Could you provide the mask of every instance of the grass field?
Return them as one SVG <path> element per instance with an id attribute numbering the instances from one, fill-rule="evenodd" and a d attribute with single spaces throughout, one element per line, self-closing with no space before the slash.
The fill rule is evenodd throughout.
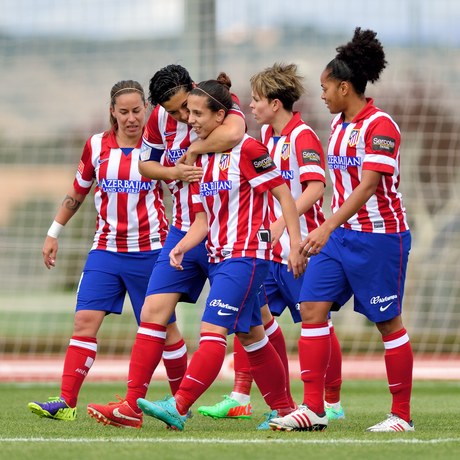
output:
<path id="1" fill-rule="evenodd" d="M 220 460 L 239 459 L 266 460 L 302 458 L 315 460 L 336 458 L 355 459 L 406 459 L 412 457 L 419 459 L 457 459 L 460 446 L 460 382 L 430 381 L 415 381 L 413 395 L 413 416 L 416 429 L 415 433 L 366 433 L 365 428 L 382 420 L 389 409 L 389 394 L 384 381 L 345 381 L 341 400 L 346 411 L 346 420 L 331 422 L 326 431 L 319 433 L 257 432 L 255 428 L 267 409 L 256 388 L 252 393 L 254 412 L 253 420 L 215 420 L 196 414 L 196 408 L 202 404 L 212 404 L 220 400 L 220 396 L 228 392 L 231 384 L 227 382 L 217 381 L 195 405 L 195 415 L 187 424 L 184 432 L 169 432 L 160 421 L 147 417 L 141 430 L 108 427 L 98 424 L 86 414 L 86 405 L 90 402 L 104 403 L 116 399 L 114 394 L 124 395 L 124 384 L 88 383 L 83 387 L 78 405 L 79 415 L 76 422 L 64 422 L 38 418 L 27 410 L 27 401 L 43 400 L 56 394 L 57 385 L 17 384 L 0 384 L 0 458 L 5 459 L 24 459 L 55 458 L 60 460 L 79 459 L 156 459 L 160 460 L 181 459 L 193 460 L 213 459 Z M 154 380 L 147 396 L 152 399 L 161 399 L 168 391 L 168 387 Z M 301 386 L 295 382 L 293 392 L 297 400 L 301 400 Z"/>

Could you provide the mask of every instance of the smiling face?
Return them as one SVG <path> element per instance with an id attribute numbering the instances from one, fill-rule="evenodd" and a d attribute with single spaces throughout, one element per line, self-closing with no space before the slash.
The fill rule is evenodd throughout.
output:
<path id="1" fill-rule="evenodd" d="M 114 105 L 110 107 L 111 115 L 116 119 L 118 127 L 118 134 L 128 139 L 135 140 L 141 137 L 145 121 L 147 104 L 143 100 L 141 94 L 137 91 L 132 91 L 134 92 L 124 93 L 116 96 Z"/>
<path id="2" fill-rule="evenodd" d="M 211 111 L 208 107 L 208 98 L 204 94 L 203 96 L 193 94 L 188 97 L 187 104 L 189 112 L 188 122 L 192 127 L 200 139 L 204 139 L 216 128 L 221 125 L 225 117 L 225 111 L 222 109 L 215 112 Z"/>
<path id="3" fill-rule="evenodd" d="M 170 115 L 176 120 L 180 122 L 187 123 L 188 121 L 189 112 L 187 106 L 187 101 L 189 93 L 182 87 L 178 92 L 173 95 L 166 101 L 161 104 L 168 113 Z"/>
<path id="4" fill-rule="evenodd" d="M 320 79 L 321 87 L 322 89 L 321 98 L 325 103 L 329 110 L 331 114 L 336 114 L 345 111 L 346 107 L 346 101 L 345 99 L 347 82 L 342 82 L 336 79 L 330 77 L 330 69 L 325 69 L 322 73 Z"/>

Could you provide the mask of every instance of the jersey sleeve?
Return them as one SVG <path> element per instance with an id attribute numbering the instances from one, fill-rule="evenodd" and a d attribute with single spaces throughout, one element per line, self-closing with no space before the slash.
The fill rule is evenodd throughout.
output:
<path id="1" fill-rule="evenodd" d="M 366 132 L 365 145 L 365 154 L 363 164 L 363 170 L 370 170 L 379 172 L 385 175 L 393 175 L 397 166 L 397 161 L 401 138 L 399 130 L 394 122 L 387 116 L 382 115 L 374 120 Z"/>
<path id="2" fill-rule="evenodd" d="M 190 183 L 189 187 L 191 196 L 192 198 L 192 209 L 194 213 L 203 212 L 205 211 L 202 200 L 200 194 L 200 183 L 198 182 L 193 182 L 195 183 Z"/>
<path id="3" fill-rule="evenodd" d="M 159 106 L 156 106 L 152 112 L 145 127 L 143 135 L 140 156 L 141 161 L 160 161 L 165 149 L 165 146 L 159 125 Z"/>
<path id="4" fill-rule="evenodd" d="M 84 195 L 88 194 L 92 186 L 95 179 L 95 168 L 92 161 L 92 157 L 91 138 L 87 140 L 83 149 L 82 155 L 78 166 L 73 185 L 75 190 L 79 193 Z"/>
<path id="5" fill-rule="evenodd" d="M 241 172 L 246 178 L 254 189 L 261 193 L 274 188 L 285 183 L 278 170 L 265 145 L 258 141 L 252 138 L 247 138 L 242 145 L 242 157 Z"/>
<path id="6" fill-rule="evenodd" d="M 310 129 L 305 129 L 296 137 L 295 144 L 295 150 L 299 166 L 300 180 L 301 182 L 312 181 L 321 181 L 326 185 L 324 152 L 318 136 Z"/>

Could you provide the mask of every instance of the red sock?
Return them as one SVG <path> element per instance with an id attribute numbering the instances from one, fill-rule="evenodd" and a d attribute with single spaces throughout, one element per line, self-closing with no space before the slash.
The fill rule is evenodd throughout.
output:
<path id="1" fill-rule="evenodd" d="M 264 326 L 266 334 L 268 337 L 270 342 L 273 346 L 278 354 L 282 362 L 284 369 L 285 373 L 286 385 L 286 390 L 289 402 L 292 408 L 296 408 L 297 406 L 292 397 L 290 389 L 290 379 L 288 359 L 285 340 L 283 333 L 276 320 L 273 317 L 272 320 Z"/>
<path id="2" fill-rule="evenodd" d="M 218 375 L 222 367 L 226 352 L 226 337 L 219 334 L 207 332 L 202 332 L 199 346 L 193 355 L 184 378 L 175 396 L 177 410 L 181 415 L 185 415 L 193 404 L 207 389 L 214 381 Z"/>
<path id="3" fill-rule="evenodd" d="M 240 342 L 237 336 L 235 334 L 234 339 L 234 350 L 233 354 L 234 358 L 234 381 L 233 392 L 244 394 L 249 396 L 251 388 L 252 382 L 252 377 L 250 369 L 250 364 L 248 359 L 247 354 Z"/>
<path id="4" fill-rule="evenodd" d="M 328 368 L 327 366 L 325 381 L 325 401 L 332 404 L 340 401 L 340 394 L 342 382 L 342 355 L 340 343 L 335 333 L 335 331 L 331 321 L 328 321 L 331 340 L 331 353 Z"/>
<path id="5" fill-rule="evenodd" d="M 69 343 L 64 362 L 61 383 L 61 396 L 70 407 L 76 407 L 80 389 L 96 357 L 97 349 L 97 339 L 94 337 L 86 337 L 72 336 Z"/>
<path id="6" fill-rule="evenodd" d="M 410 404 L 412 385 L 413 357 L 412 349 L 407 331 L 404 328 L 399 331 L 383 337 L 385 352 L 385 362 L 390 393 L 392 394 L 392 405 L 391 412 L 408 422 L 411 420 L 410 409 Z"/>
<path id="7" fill-rule="evenodd" d="M 165 367 L 170 388 L 173 396 L 176 393 L 185 374 L 187 367 L 187 363 L 188 359 L 187 354 L 187 348 L 184 340 L 181 338 L 177 343 L 165 346 L 163 353 L 163 360 Z"/>
<path id="8" fill-rule="evenodd" d="M 252 344 L 245 347 L 251 367 L 252 376 L 267 404 L 273 410 L 277 410 L 279 415 L 282 416 L 291 412 L 291 406 L 286 394 L 286 381 L 284 368 L 280 358 L 272 345 L 266 336 L 260 341 Z"/>
<path id="9" fill-rule="evenodd" d="M 164 348 L 166 333 L 166 327 L 153 323 L 141 322 L 137 332 L 131 355 L 129 366 L 126 399 L 132 409 L 139 410 L 136 399 L 145 397 L 154 371 L 160 362 Z"/>
<path id="10" fill-rule="evenodd" d="M 301 374 L 301 378 L 304 383 L 304 398 L 303 402 L 313 411 L 318 414 L 324 413 L 324 400 L 325 378 L 326 371 L 329 361 L 331 348 L 330 333 L 328 323 L 324 323 L 312 324 L 302 323 L 302 327 L 301 336 L 298 343 L 299 349 L 299 357 Z"/>

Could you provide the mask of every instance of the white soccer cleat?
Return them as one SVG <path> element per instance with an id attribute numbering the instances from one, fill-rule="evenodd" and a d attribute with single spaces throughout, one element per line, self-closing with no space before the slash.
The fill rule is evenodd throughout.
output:
<path id="1" fill-rule="evenodd" d="M 404 432 L 415 431 L 415 429 L 412 421 L 408 422 L 393 414 L 388 414 L 387 419 L 368 428 L 366 431 L 373 432 Z"/>
<path id="2" fill-rule="evenodd" d="M 274 418 L 269 421 L 269 425 L 272 430 L 287 431 L 322 431 L 327 428 L 328 420 L 326 414 L 319 416 L 305 405 L 300 405 L 298 409 L 283 417 Z"/>

